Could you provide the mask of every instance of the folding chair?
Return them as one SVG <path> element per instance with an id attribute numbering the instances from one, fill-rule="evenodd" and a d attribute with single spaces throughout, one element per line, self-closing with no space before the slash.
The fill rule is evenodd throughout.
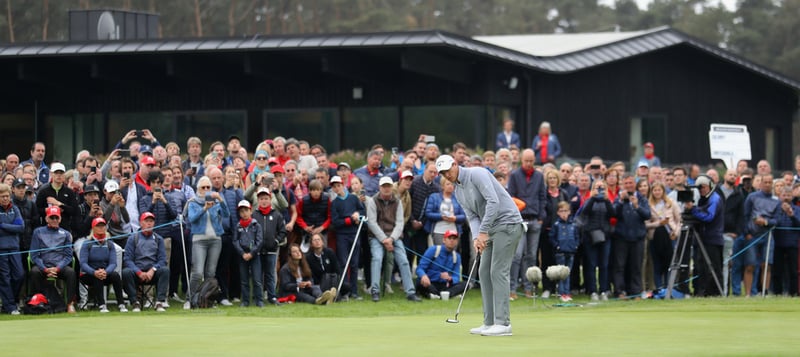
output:
<path id="1" fill-rule="evenodd" d="M 45 279 L 50 283 L 54 284 L 54 285 L 58 291 L 63 297 L 65 301 L 65 305 L 69 305 L 69 298 L 66 294 L 66 281 L 57 279 L 59 278 L 49 277 Z M 28 268 L 28 272 L 30 272 L 33 264 L 29 255 L 27 261 Z M 27 285 L 27 289 L 28 289 L 27 293 L 28 295 L 32 294 L 30 280 Z M 71 267 L 75 270 L 75 259 L 74 256 L 71 262 Z"/>
<path id="2" fill-rule="evenodd" d="M 156 300 L 155 302 L 156 294 L 156 285 L 154 281 L 146 283 L 137 282 L 137 299 L 142 309 L 150 308 L 155 310 Z"/>

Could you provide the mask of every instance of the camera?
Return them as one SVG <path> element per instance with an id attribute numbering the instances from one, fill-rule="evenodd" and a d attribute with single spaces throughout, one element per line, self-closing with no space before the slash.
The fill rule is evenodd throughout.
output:
<path id="1" fill-rule="evenodd" d="M 605 197 L 605 192 L 603 190 L 599 190 L 596 196 L 596 197 L 600 199 L 604 199 Z"/>
<path id="2" fill-rule="evenodd" d="M 677 198 L 678 202 L 683 203 L 694 202 L 694 191 L 691 189 L 695 188 L 691 186 L 686 186 L 686 190 L 678 190 L 677 193 Z"/>
<path id="3" fill-rule="evenodd" d="M 593 170 L 596 170 L 601 168 L 601 165 L 596 165 L 597 164 L 593 165 L 590 165 L 589 168 Z"/>
<path id="4" fill-rule="evenodd" d="M 94 174 L 95 173 L 97 172 L 97 168 L 96 166 L 92 166 L 91 168 L 90 166 L 90 172 Z"/>
<path id="5" fill-rule="evenodd" d="M 205 198 L 206 203 L 210 203 L 208 202 L 214 203 L 215 201 L 215 200 L 211 193 L 206 193 Z"/>
<path id="6" fill-rule="evenodd" d="M 154 188 L 153 191 L 155 193 L 161 193 L 162 191 L 162 189 L 160 188 Z"/>
<path id="7" fill-rule="evenodd" d="M 398 151 L 398 148 L 396 147 L 392 147 L 391 150 L 392 155 L 397 155 Z"/>
<path id="8" fill-rule="evenodd" d="M 144 136 L 144 132 L 142 130 L 138 130 L 137 129 L 136 134 L 138 137 L 142 137 Z"/>

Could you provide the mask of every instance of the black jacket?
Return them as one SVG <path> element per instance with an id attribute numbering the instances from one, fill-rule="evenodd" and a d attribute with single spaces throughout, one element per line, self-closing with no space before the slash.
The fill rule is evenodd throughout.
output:
<path id="1" fill-rule="evenodd" d="M 263 235 L 263 241 L 261 249 L 261 254 L 277 254 L 280 244 L 285 241 L 287 233 L 285 227 L 284 219 L 282 214 L 273 208 L 267 216 L 263 215 L 257 206 L 253 210 L 252 218 L 260 224 Z"/>
<path id="2" fill-rule="evenodd" d="M 338 274 L 340 269 L 336 254 L 330 248 L 323 248 L 321 257 L 317 257 L 311 249 L 305 256 L 312 272 L 312 277 L 314 284 L 319 284 L 322 282 L 322 278 L 325 273 L 334 273 Z"/>
<path id="3" fill-rule="evenodd" d="M 78 223 L 79 210 L 77 196 L 73 191 L 64 184 L 58 192 L 48 183 L 41 186 L 36 195 L 36 207 L 41 219 L 45 219 L 45 210 L 48 206 L 47 197 L 54 197 L 60 202 L 64 204 L 61 207 L 61 221 L 59 226 L 67 231 L 72 232 Z M 43 226 L 47 222 L 41 222 L 36 226 Z M 73 234 L 73 239 L 77 239 L 77 236 Z"/>
<path id="4" fill-rule="evenodd" d="M 29 250 L 32 237 L 32 232 L 36 225 L 38 225 L 40 220 L 38 211 L 34 203 L 27 199 L 19 200 L 12 195 L 12 201 L 15 206 L 17 206 L 24 221 L 24 232 L 20 236 L 20 249 L 24 251 Z"/>
<path id="5" fill-rule="evenodd" d="M 714 191 L 724 200 L 724 233 L 736 233 L 737 236 L 743 233 L 745 220 L 742 219 L 744 212 L 744 201 L 746 196 L 740 187 L 736 186 L 731 194 L 726 199 L 719 185 Z"/>

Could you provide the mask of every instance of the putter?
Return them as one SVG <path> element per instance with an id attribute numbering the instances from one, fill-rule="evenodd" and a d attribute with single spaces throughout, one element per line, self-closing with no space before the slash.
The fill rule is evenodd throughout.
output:
<path id="1" fill-rule="evenodd" d="M 348 257 L 345 263 L 344 268 L 342 271 L 342 275 L 338 284 L 338 285 L 334 299 L 338 298 L 343 282 L 347 275 L 347 271 L 357 243 L 358 243 L 359 236 L 364 222 L 367 220 L 366 217 L 362 216 L 359 223 L 353 244 L 351 247 Z M 356 289 L 357 292 L 357 287 L 351 287 L 351 289 Z"/>
<path id="2" fill-rule="evenodd" d="M 472 280 L 472 276 L 477 265 L 478 260 L 480 255 L 476 255 L 475 260 L 471 268 L 464 291 L 461 296 L 454 318 L 450 319 L 450 318 L 446 319 L 446 323 L 459 323 L 458 317 L 466 294 L 469 288 L 469 284 Z"/>

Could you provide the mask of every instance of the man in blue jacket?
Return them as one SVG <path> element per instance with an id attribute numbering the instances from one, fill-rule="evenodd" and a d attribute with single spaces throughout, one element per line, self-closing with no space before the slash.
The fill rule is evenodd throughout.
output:
<path id="1" fill-rule="evenodd" d="M 3 303 L 3 312 L 15 315 L 19 314 L 16 304 L 16 296 L 17 296 L 24 278 L 24 272 L 19 252 L 19 244 L 20 240 L 19 235 L 23 233 L 25 228 L 23 218 L 18 208 L 12 204 L 11 197 L 11 188 L 5 184 L 0 184 L 0 297 Z"/>
<path id="2" fill-rule="evenodd" d="M 141 231 L 133 234 L 128 240 L 126 244 L 124 256 L 123 283 L 131 303 L 134 307 L 133 312 L 141 312 L 141 307 L 136 298 L 136 285 L 141 284 L 156 284 L 156 303 L 155 307 L 157 312 L 164 312 L 166 307 L 166 297 L 168 290 L 170 272 L 166 262 L 166 251 L 162 237 L 153 231 L 155 220 L 154 214 L 149 212 L 143 212 L 140 218 Z"/>
<path id="3" fill-rule="evenodd" d="M 34 230 L 32 238 L 30 260 L 35 264 L 30 271 L 30 284 L 34 292 L 43 292 L 42 285 L 45 279 L 54 278 L 65 280 L 66 294 L 68 304 L 67 313 L 75 313 L 74 303 L 77 285 L 76 274 L 71 265 L 73 258 L 72 236 L 69 231 L 59 226 L 61 222 L 61 209 L 55 205 L 44 209 L 47 225 Z"/>
<path id="4" fill-rule="evenodd" d="M 437 299 L 441 298 L 441 292 L 446 291 L 452 297 L 458 296 L 465 291 L 467 281 L 462 281 L 459 271 L 461 264 L 461 257 L 459 253 L 455 251 L 460 239 L 457 231 L 453 230 L 447 230 L 444 235 L 443 244 L 438 246 L 431 246 L 426 250 L 417 267 L 416 272 L 418 277 L 417 288 L 417 293 L 432 299 Z"/>
<path id="5" fill-rule="evenodd" d="M 625 173 L 622 179 L 622 189 L 614 204 L 617 219 L 616 232 L 617 238 L 614 242 L 612 255 L 613 263 L 613 279 L 616 292 L 619 298 L 623 299 L 629 296 L 638 296 L 642 291 L 642 266 L 646 233 L 645 221 L 650 220 L 651 214 L 647 198 L 636 191 L 636 184 L 634 176 Z"/>
<path id="6" fill-rule="evenodd" d="M 719 279 L 722 275 L 722 249 L 724 245 L 724 202 L 718 193 L 714 192 L 713 184 L 709 176 L 697 176 L 695 183 L 701 196 L 696 207 L 692 202 L 686 203 L 686 209 L 690 211 L 692 216 L 700 221 L 696 228 L 701 242 L 708 255 L 708 261 L 698 254 L 695 259 L 698 278 L 694 290 L 695 296 L 720 296 L 722 289 Z"/>

